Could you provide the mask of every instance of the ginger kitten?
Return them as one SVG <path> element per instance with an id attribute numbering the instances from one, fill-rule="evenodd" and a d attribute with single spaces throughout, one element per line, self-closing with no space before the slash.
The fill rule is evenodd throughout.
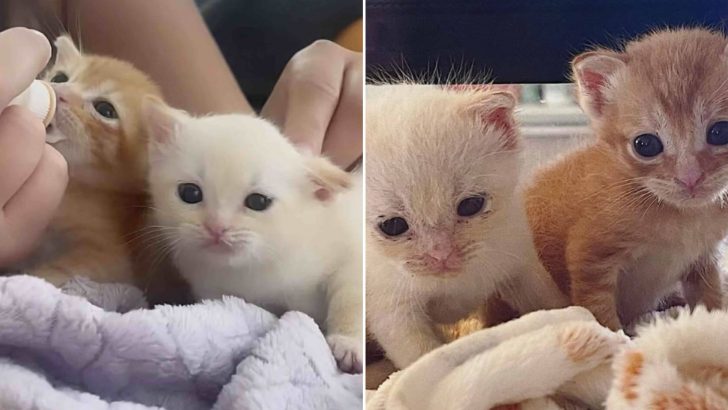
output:
<path id="1" fill-rule="evenodd" d="M 698 29 L 681 29 L 656 32 L 631 42 L 621 51 L 599 49 L 578 55 L 572 63 L 581 105 L 590 118 L 596 137 L 595 144 L 569 155 L 537 176 L 527 194 L 527 210 L 537 248 L 544 264 L 564 292 L 569 294 L 573 303 L 589 308 L 602 324 L 617 330 L 653 308 L 681 282 L 690 306 L 702 302 L 710 309 L 721 308 L 721 287 L 718 263 L 720 242 L 728 233 L 728 210 L 724 209 L 728 179 L 728 40 L 720 33 Z"/>
<path id="2" fill-rule="evenodd" d="M 515 100 L 512 95 L 475 86 L 437 86 L 404 84 L 372 86 L 367 88 L 366 225 L 367 255 L 367 328 L 396 366 L 401 369 L 444 342 L 434 328 L 440 323 L 454 323 L 483 305 L 488 297 L 498 294 L 521 313 L 543 308 L 560 307 L 566 302 L 539 262 L 528 228 L 521 198 L 516 191 L 519 175 L 519 134 L 513 118 Z"/>
<path id="3" fill-rule="evenodd" d="M 47 131 L 47 142 L 54 146 L 68 160 L 70 181 L 61 205 L 40 251 L 30 260 L 29 273 L 43 278 L 59 286 L 75 275 L 84 276 L 98 282 L 119 282 L 132 283 L 134 279 L 129 235 L 142 226 L 144 213 L 147 163 L 145 127 L 141 124 L 140 108 L 143 97 L 149 95 L 160 96 L 160 91 L 149 78 L 131 65 L 113 58 L 81 54 L 69 37 L 63 36 L 56 40 L 56 60 L 44 78 L 52 83 L 58 98 L 56 116 Z"/>
<path id="4" fill-rule="evenodd" d="M 303 155 L 268 121 L 248 115 L 222 115 L 194 118 L 150 99 L 145 110 L 151 133 L 149 178 L 157 224 L 161 226 L 165 239 L 173 249 L 172 258 L 198 299 L 218 298 L 224 295 L 238 296 L 279 315 L 291 310 L 301 311 L 311 316 L 321 327 L 341 369 L 347 371 L 362 371 L 363 328 L 361 219 L 362 195 L 360 175 L 350 175 L 323 158 Z"/>

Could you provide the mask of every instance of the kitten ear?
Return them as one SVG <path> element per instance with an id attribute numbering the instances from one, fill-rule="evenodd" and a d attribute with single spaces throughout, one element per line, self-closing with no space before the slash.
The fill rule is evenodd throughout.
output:
<path id="1" fill-rule="evenodd" d="M 326 201 L 332 198 L 334 194 L 342 190 L 349 188 L 352 184 L 351 175 L 332 163 L 324 157 L 315 157 L 311 156 L 306 158 L 306 163 L 307 175 L 315 187 L 314 196 L 321 201 Z"/>
<path id="2" fill-rule="evenodd" d="M 514 116 L 514 112 L 517 101 L 513 93 L 502 91 L 487 92 L 482 99 L 476 105 L 476 109 L 478 117 L 484 127 L 494 127 L 503 131 L 503 147 L 507 149 L 515 149 L 518 145 L 518 133 L 516 127 Z"/>
<path id="3" fill-rule="evenodd" d="M 161 147 L 170 145 L 174 139 L 177 127 L 185 114 L 179 110 L 174 109 L 165 104 L 161 99 L 155 96 L 148 95 L 143 98 L 142 105 L 142 119 L 147 131 L 152 149 L 157 149 Z"/>
<path id="4" fill-rule="evenodd" d="M 55 64 L 65 65 L 73 62 L 81 57 L 81 53 L 77 48 L 69 35 L 63 35 L 55 39 L 54 43 L 56 50 Z"/>
<path id="5" fill-rule="evenodd" d="M 577 84 L 579 97 L 579 103 L 583 110 L 590 116 L 594 118 L 600 118 L 603 113 L 603 109 L 608 97 L 606 93 L 609 86 L 610 79 L 615 73 L 626 65 L 624 55 L 613 51 L 605 50 L 599 50 L 579 54 L 572 62 L 572 69 L 575 80 Z"/>

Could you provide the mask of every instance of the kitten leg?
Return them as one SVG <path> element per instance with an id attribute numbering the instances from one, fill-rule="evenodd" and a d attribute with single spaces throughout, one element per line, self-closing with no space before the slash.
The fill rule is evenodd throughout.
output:
<path id="1" fill-rule="evenodd" d="M 519 313 L 501 298 L 500 295 L 495 294 L 488 298 L 487 302 L 479 311 L 480 315 L 485 327 L 492 327 L 509 321 L 519 317 Z"/>
<path id="2" fill-rule="evenodd" d="M 716 258 L 713 254 L 704 256 L 689 268 L 688 273 L 683 282 L 686 298 L 689 305 L 694 308 L 700 301 L 710 310 L 720 309 L 722 306 L 722 285 L 719 266 Z"/>
<path id="3" fill-rule="evenodd" d="M 326 325 L 327 341 L 341 371 L 361 373 L 363 369 L 363 309 L 361 275 L 361 265 L 353 262 L 350 267 L 335 273 L 329 278 L 327 285 L 328 307 Z"/>
<path id="4" fill-rule="evenodd" d="M 414 306 L 401 305 L 397 306 L 382 303 L 368 298 L 367 319 L 367 328 L 373 335 L 384 351 L 386 355 L 398 369 L 404 369 L 423 355 L 439 347 L 443 344 L 434 331 L 431 322 L 424 312 L 416 310 Z"/>
<path id="5" fill-rule="evenodd" d="M 41 265 L 30 269 L 29 274 L 48 280 L 56 286 L 60 286 L 75 276 L 81 276 L 86 277 L 94 281 L 103 283 L 114 282 L 130 283 L 132 279 L 132 270 L 129 262 L 125 257 L 124 252 L 113 246 L 106 246 L 98 241 L 92 245 L 88 243 L 76 243 L 60 256 Z"/>
<path id="6" fill-rule="evenodd" d="M 613 330 L 618 330 L 622 328 L 617 309 L 617 282 L 623 261 L 628 257 L 628 250 L 624 240 L 617 237 L 598 238 L 594 236 L 604 233 L 596 232 L 587 227 L 570 232 L 570 237 L 575 238 L 567 245 L 566 258 L 571 281 L 571 300 L 575 305 L 582 306 L 590 310 L 601 324 Z"/>

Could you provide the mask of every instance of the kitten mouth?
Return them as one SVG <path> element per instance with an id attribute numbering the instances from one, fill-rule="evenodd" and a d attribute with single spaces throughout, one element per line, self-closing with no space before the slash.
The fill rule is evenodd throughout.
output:
<path id="1" fill-rule="evenodd" d="M 65 136 L 54 122 L 51 122 L 46 128 L 46 142 L 52 145 L 63 141 L 67 139 Z"/>
<path id="2" fill-rule="evenodd" d="M 681 208 L 700 208 L 714 203 L 714 196 L 711 191 L 703 189 L 696 189 L 692 191 L 682 190 L 665 198 L 669 202 Z"/>
<path id="3" fill-rule="evenodd" d="M 450 278 L 459 276 L 462 271 L 462 266 L 444 262 L 440 263 L 423 265 L 417 264 L 413 267 L 412 272 L 419 276 L 427 276 L 445 278 Z"/>
<path id="4" fill-rule="evenodd" d="M 223 254 L 231 254 L 237 252 L 238 247 L 231 243 L 224 241 L 209 240 L 202 245 L 202 248 L 207 251 L 212 253 Z"/>

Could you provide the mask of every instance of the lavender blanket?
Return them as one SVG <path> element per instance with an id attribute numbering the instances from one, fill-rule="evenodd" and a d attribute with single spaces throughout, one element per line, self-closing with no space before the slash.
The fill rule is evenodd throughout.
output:
<path id="1" fill-rule="evenodd" d="M 95 286 L 92 282 L 78 281 L 65 291 L 89 297 L 96 305 L 83 297 L 66 294 L 43 280 L 23 275 L 0 277 L 0 408 L 17 410 L 112 409 L 118 410 L 163 408 L 187 410 L 200 409 L 357 409 L 362 407 L 362 376 L 340 373 L 325 339 L 312 319 L 302 313 L 290 312 L 279 319 L 266 311 L 235 297 L 187 306 L 163 306 L 152 309 L 136 309 L 122 314 L 100 308 L 124 311 L 144 302 L 135 289 L 116 286 Z"/>

